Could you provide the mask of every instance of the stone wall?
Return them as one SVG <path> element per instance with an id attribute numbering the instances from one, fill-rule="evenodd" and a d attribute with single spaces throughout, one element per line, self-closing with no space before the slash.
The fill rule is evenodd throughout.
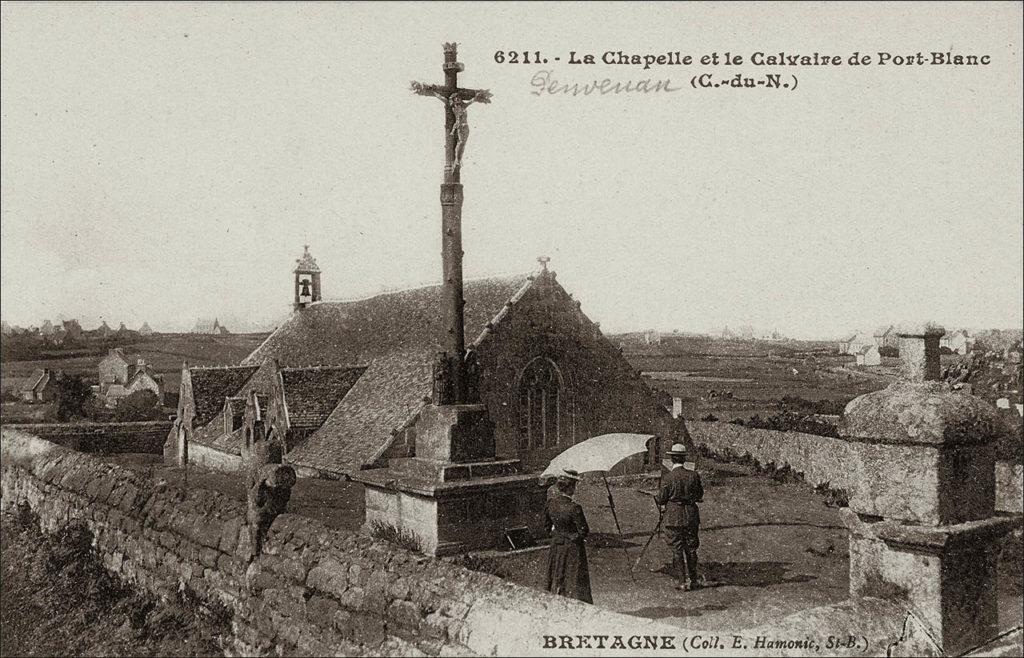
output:
<path id="1" fill-rule="evenodd" d="M 240 472 L 243 468 L 243 461 L 241 456 L 216 449 L 193 441 L 189 446 L 188 459 L 189 463 L 208 469 L 223 472 Z"/>
<path id="2" fill-rule="evenodd" d="M 3 424 L 4 428 L 28 433 L 74 450 L 87 453 L 137 453 L 162 454 L 163 446 L 172 425 L 171 421 L 146 421 L 142 422 L 107 423 L 51 423 L 29 424 Z"/>
<path id="3" fill-rule="evenodd" d="M 579 652 L 544 649 L 544 636 L 609 635 L 669 637 L 678 650 L 700 632 L 631 617 L 527 588 L 431 558 L 422 557 L 360 535 L 330 530 L 315 520 L 289 514 L 278 516 L 270 529 L 262 556 L 248 567 L 249 541 L 244 506 L 213 491 L 158 488 L 136 473 L 22 433 L 4 429 L 0 445 L 0 502 L 5 509 L 27 502 L 39 516 L 42 527 L 50 532 L 74 519 L 86 523 L 94 535 L 96 547 L 108 568 L 132 583 L 161 595 L 186 587 L 203 601 L 221 603 L 232 613 L 233 645 L 227 649 L 236 654 L 389 655 L 583 655 Z M 897 634 L 904 614 L 891 603 L 870 600 L 802 611 L 770 626 L 738 630 L 751 639 L 761 634 L 816 639 L 825 643 L 826 620 L 842 620 L 842 632 L 866 638 L 875 653 Z M 666 655 L 665 651 L 590 650 L 588 655 Z M 745 655 L 801 655 L 804 650 L 748 650 Z M 690 655 L 722 655 L 720 650 L 695 648 Z M 862 644 L 835 655 L 862 655 Z"/>
<path id="4" fill-rule="evenodd" d="M 785 432 L 747 427 L 730 423 L 698 421 L 687 421 L 687 427 L 695 444 L 704 447 L 715 455 L 728 459 L 748 457 L 763 466 L 771 464 L 778 468 L 787 466 L 793 471 L 801 474 L 806 482 L 812 486 L 826 486 L 847 491 L 855 491 L 857 484 L 852 478 L 857 474 L 851 469 L 850 444 L 841 439 L 795 432 Z M 996 510 L 1003 512 L 1021 513 L 1024 482 L 1021 465 L 1007 462 L 996 462 Z"/>

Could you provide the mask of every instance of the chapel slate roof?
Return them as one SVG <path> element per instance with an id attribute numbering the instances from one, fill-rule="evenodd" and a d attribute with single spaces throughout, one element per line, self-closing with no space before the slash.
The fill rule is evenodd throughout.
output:
<path id="1" fill-rule="evenodd" d="M 281 368 L 281 377 L 290 426 L 297 428 L 309 428 L 314 429 L 320 427 L 360 376 L 365 371 L 365 367 L 342 367 Z"/>
<path id="2" fill-rule="evenodd" d="M 243 365 L 241 366 L 213 367 L 204 367 L 190 368 L 190 372 L 195 410 L 195 425 L 204 425 L 214 418 L 223 409 L 226 397 L 234 395 L 249 379 L 258 369 L 258 365 Z"/>
<path id="3" fill-rule="evenodd" d="M 435 285 L 348 302 L 317 302 L 297 311 L 242 363 L 251 366 L 275 358 L 285 367 L 310 366 L 323 364 L 361 366 L 366 369 L 325 420 L 322 426 L 288 454 L 289 462 L 337 472 L 349 472 L 372 464 L 388 446 L 392 438 L 420 410 L 431 393 L 432 366 L 443 330 L 440 313 L 441 285 Z M 466 340 L 471 344 L 507 302 L 529 284 L 531 276 L 526 274 L 467 281 L 464 287 Z"/>

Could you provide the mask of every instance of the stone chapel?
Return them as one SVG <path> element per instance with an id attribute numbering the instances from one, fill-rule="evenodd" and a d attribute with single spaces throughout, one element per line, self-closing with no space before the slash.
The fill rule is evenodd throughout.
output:
<path id="1" fill-rule="evenodd" d="M 293 311 L 290 317 L 236 367 L 183 367 L 178 414 L 164 450 L 168 459 L 230 470 L 240 468 L 258 431 L 271 441 L 286 462 L 304 476 L 343 477 L 358 470 L 385 467 L 391 458 L 414 456 L 416 419 L 432 394 L 432 368 L 438 353 L 440 284 L 381 294 L 355 301 L 323 301 L 320 271 L 307 246 L 294 271 Z M 519 459 L 528 470 L 542 470 L 554 456 L 579 441 L 612 431 L 655 434 L 649 454 L 623 465 L 622 471 L 638 471 L 658 462 L 662 451 L 674 441 L 690 441 L 683 419 L 674 417 L 623 356 L 582 311 L 579 302 L 560 285 L 544 258 L 534 273 L 465 281 L 465 318 L 468 348 L 475 352 L 479 365 L 480 395 L 494 424 L 497 457 Z"/>

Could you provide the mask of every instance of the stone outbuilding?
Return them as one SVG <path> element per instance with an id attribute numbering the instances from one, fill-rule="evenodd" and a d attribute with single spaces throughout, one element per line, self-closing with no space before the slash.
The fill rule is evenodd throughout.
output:
<path id="1" fill-rule="evenodd" d="M 56 397 L 57 383 L 57 373 L 49 369 L 37 369 L 23 386 L 20 392 L 21 399 L 26 402 L 33 403 L 45 403 L 54 401 Z"/>

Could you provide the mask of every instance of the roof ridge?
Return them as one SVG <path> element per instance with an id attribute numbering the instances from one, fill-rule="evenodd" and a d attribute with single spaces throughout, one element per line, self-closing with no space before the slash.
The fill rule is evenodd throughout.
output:
<path id="1" fill-rule="evenodd" d="M 492 332 L 493 328 L 507 316 L 512 305 L 520 301 L 525 294 L 535 282 L 537 278 L 536 273 L 531 273 L 523 284 L 505 303 L 499 311 L 487 322 L 479 335 L 468 347 L 476 349 L 488 335 Z"/>
<path id="2" fill-rule="evenodd" d="M 317 370 L 353 370 L 361 368 L 367 368 L 370 366 L 365 364 L 347 365 L 338 365 L 316 364 L 317 365 L 303 366 L 298 366 L 280 367 L 281 372 L 288 371 Z"/>
<path id="3" fill-rule="evenodd" d="M 332 303 L 350 303 L 362 301 L 366 301 L 371 299 L 442 286 L 444 281 L 435 281 L 435 282 L 420 284 L 396 290 L 380 292 L 365 296 L 349 298 L 338 298 L 322 300 L 308 304 L 308 306 L 314 306 L 319 304 Z M 478 277 L 470 279 L 464 279 L 464 284 L 473 283 L 495 279 L 522 278 L 524 279 L 535 276 L 535 272 L 532 271 L 528 272 L 514 272 Z"/>
<path id="4" fill-rule="evenodd" d="M 207 366 L 203 365 L 189 366 L 188 370 L 224 370 L 233 369 L 254 368 L 258 368 L 258 365 L 244 364 L 238 365 L 221 365 Z"/>

